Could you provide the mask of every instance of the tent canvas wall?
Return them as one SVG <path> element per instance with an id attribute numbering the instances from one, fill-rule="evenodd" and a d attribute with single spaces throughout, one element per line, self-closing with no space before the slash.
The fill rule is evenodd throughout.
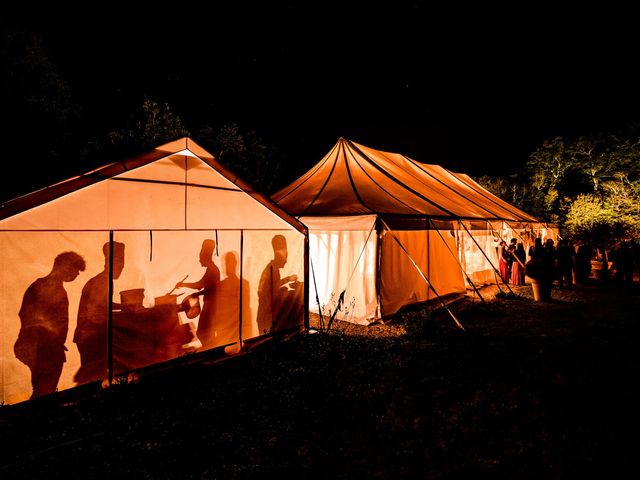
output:
<path id="1" fill-rule="evenodd" d="M 9 405 L 31 397 L 33 385 L 42 394 L 134 370 L 191 352 L 211 348 L 229 348 L 237 350 L 243 341 L 274 332 L 300 328 L 306 319 L 305 294 L 307 255 L 306 228 L 238 178 L 192 140 L 184 137 L 138 157 L 112 164 L 3 204 L 0 220 L 0 326 L 2 333 L 0 347 L 0 399 Z M 84 262 L 84 270 L 78 262 L 78 254 Z M 47 355 L 54 362 L 42 362 Z"/>
<path id="2" fill-rule="evenodd" d="M 505 221 L 521 224 L 538 223 L 537 219 L 502 201 L 496 201 L 479 188 L 440 166 L 420 163 L 400 154 L 380 151 L 340 138 L 329 153 L 305 174 L 272 196 L 274 201 L 309 227 L 311 269 L 318 289 L 309 283 L 310 298 L 329 311 L 334 309 L 343 290 L 344 306 L 338 317 L 364 324 L 380 316 L 392 314 L 405 305 L 466 291 L 465 282 L 483 277 L 487 282 L 495 271 L 492 265 L 497 265 L 492 222 Z"/>

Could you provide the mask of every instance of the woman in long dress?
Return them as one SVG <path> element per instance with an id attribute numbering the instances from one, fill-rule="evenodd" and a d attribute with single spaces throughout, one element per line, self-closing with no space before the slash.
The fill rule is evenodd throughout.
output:
<path id="1" fill-rule="evenodd" d="M 526 254 L 523 243 L 518 243 L 517 247 L 509 252 L 512 252 L 513 260 L 511 274 L 511 283 L 514 285 L 525 285 L 524 276 L 525 278 L 525 271 L 524 266 L 526 259 Z"/>

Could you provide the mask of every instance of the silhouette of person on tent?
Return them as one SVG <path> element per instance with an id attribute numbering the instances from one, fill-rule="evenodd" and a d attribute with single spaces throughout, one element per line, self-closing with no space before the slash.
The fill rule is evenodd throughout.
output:
<path id="1" fill-rule="evenodd" d="M 240 322 L 242 322 L 242 338 L 250 338 L 254 335 L 251 326 L 250 291 L 250 285 L 246 279 L 242 279 L 242 286 L 238 274 L 238 252 L 230 251 L 223 255 L 224 272 L 226 276 L 220 283 L 217 299 L 217 323 L 215 328 L 216 336 L 216 346 L 227 345 L 237 342 L 233 345 L 224 349 L 231 354 L 240 350 L 239 339 L 240 334 L 239 330 Z M 240 298 L 242 292 L 242 314 L 240 310 Z"/>
<path id="2" fill-rule="evenodd" d="M 110 242 L 103 244 L 104 270 L 89 280 L 83 288 L 79 304 L 77 324 L 73 339 L 79 350 L 81 361 L 81 366 L 74 376 L 74 380 L 79 383 L 83 383 L 108 378 L 108 339 L 109 297 L 109 276 Z M 117 280 L 123 271 L 125 254 L 125 244 L 114 241 L 113 246 L 112 278 Z M 120 309 L 120 304 L 114 302 L 111 306 L 115 309 Z"/>
<path id="3" fill-rule="evenodd" d="M 60 254 L 55 258 L 51 273 L 34 281 L 26 290 L 19 313 L 21 326 L 14 350 L 16 357 L 31 369 L 32 399 L 37 397 L 55 392 L 66 357 L 66 349 L 65 343 L 68 331 L 69 317 L 69 303 L 67 293 L 63 284 L 75 280 L 86 267 L 85 260 L 77 253 L 69 251 Z"/>
<path id="4" fill-rule="evenodd" d="M 281 278 L 280 270 L 286 264 L 288 256 L 286 238 L 282 235 L 275 235 L 272 239 L 272 245 L 274 252 L 274 258 L 266 266 L 261 275 L 258 290 L 258 305 L 257 320 L 259 335 L 277 331 L 297 324 L 301 318 L 303 306 L 302 294 L 303 294 L 302 282 L 298 282 L 295 274 Z"/>
<path id="5" fill-rule="evenodd" d="M 184 287 L 199 290 L 199 291 L 191 295 L 202 295 L 203 299 L 203 304 L 198 321 L 196 335 L 202 344 L 202 348 L 205 349 L 215 346 L 216 300 L 220 282 L 220 272 L 213 260 L 213 254 L 215 250 L 215 241 L 211 239 L 205 239 L 202 244 L 199 256 L 200 264 L 207 269 L 201 279 L 195 282 L 177 282 L 176 288 Z"/>

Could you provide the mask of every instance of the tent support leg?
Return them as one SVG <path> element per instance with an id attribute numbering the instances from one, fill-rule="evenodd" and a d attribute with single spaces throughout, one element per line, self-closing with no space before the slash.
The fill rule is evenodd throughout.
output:
<path id="1" fill-rule="evenodd" d="M 108 381 L 108 385 L 111 386 L 113 382 L 113 318 L 112 314 L 113 306 L 113 266 L 114 244 L 114 237 L 113 230 L 109 230 L 109 269 L 108 302 L 108 346 L 107 344 L 108 352 L 107 359 Z"/>
<path id="2" fill-rule="evenodd" d="M 428 286 L 433 292 L 439 300 L 441 304 L 451 317 L 459 328 L 464 331 L 464 328 L 453 313 L 448 307 L 442 298 L 437 292 L 429 280 L 424 274 L 411 256 L 404 247 L 397 237 L 393 233 L 389 228 L 383 220 L 382 222 L 388 232 L 400 247 L 401 249 L 407 256 Z"/>
<path id="3" fill-rule="evenodd" d="M 510 287 L 509 283 L 503 279 L 504 282 L 508 289 L 509 289 L 510 293 L 515 295 L 513 291 Z M 490 227 L 492 234 L 496 233 L 493 229 L 490 223 L 487 220 L 487 223 Z M 505 241 L 504 240 L 500 234 L 501 233 L 497 232 L 499 237 L 501 241 Z"/>
<path id="4" fill-rule="evenodd" d="M 482 248 L 480 246 L 473 236 L 462 222 L 461 223 L 462 226 L 469 235 L 470 237 L 474 242 L 478 248 L 483 254 L 484 256 L 492 267 L 494 271 L 500 279 L 502 279 L 503 283 L 507 284 L 506 283 L 499 272 L 493 264 Z M 502 289 L 501 289 L 498 281 L 496 281 L 496 284 L 500 292 L 502 293 Z"/>
<path id="5" fill-rule="evenodd" d="M 438 234 L 442 240 L 444 244 L 452 255 L 460 267 L 467 280 L 483 303 L 485 302 L 484 298 L 481 295 L 479 291 L 466 272 L 462 266 L 461 262 L 460 262 L 458 257 L 451 251 L 440 231 L 436 227 L 434 222 L 430 219 L 429 221 L 434 229 Z"/>
<path id="6" fill-rule="evenodd" d="M 311 270 L 314 286 L 318 308 L 318 313 L 320 318 L 319 322 L 320 330 L 324 332 L 324 318 L 321 307 L 319 297 L 313 264 L 313 261 L 310 259 L 309 263 L 311 267 Z"/>

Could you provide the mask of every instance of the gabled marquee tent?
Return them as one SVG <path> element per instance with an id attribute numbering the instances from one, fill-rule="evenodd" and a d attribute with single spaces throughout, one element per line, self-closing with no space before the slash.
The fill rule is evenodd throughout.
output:
<path id="1" fill-rule="evenodd" d="M 189 138 L 182 138 L 137 157 L 114 163 L 3 204 L 0 211 L 0 374 L 0 401 L 9 404 L 93 381 L 111 381 L 115 377 L 189 353 L 214 348 L 236 353 L 247 339 L 300 329 L 306 320 L 307 244 L 306 227 L 247 185 Z"/>
<path id="2" fill-rule="evenodd" d="M 465 175 L 455 174 L 440 166 L 420 163 L 400 154 L 380 151 L 341 138 L 326 156 L 305 174 L 272 196 L 274 202 L 309 227 L 311 280 L 309 284 L 311 303 L 328 314 L 340 307 L 338 318 L 358 323 L 365 323 L 396 312 L 403 306 L 465 292 L 468 286 L 496 280 L 498 260 L 496 246 L 500 237 L 515 236 L 528 244 L 525 232 L 530 231 L 536 236 L 544 226 L 536 218 L 495 197 Z"/>

